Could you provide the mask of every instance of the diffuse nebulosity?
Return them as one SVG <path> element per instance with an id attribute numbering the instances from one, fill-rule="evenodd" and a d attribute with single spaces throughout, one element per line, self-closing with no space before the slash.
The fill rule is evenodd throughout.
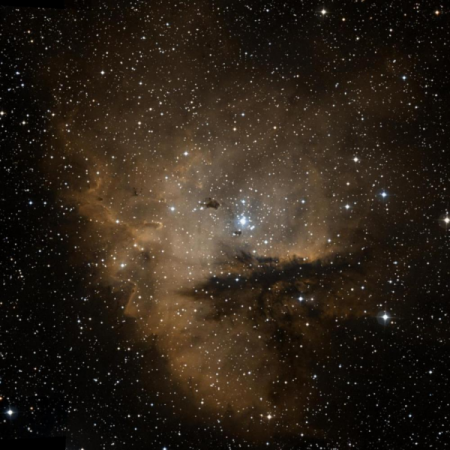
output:
<path id="1" fill-rule="evenodd" d="M 428 81 L 406 77 L 414 68 L 406 43 L 389 50 L 379 33 L 392 33 L 381 17 L 370 30 L 355 34 L 351 13 L 311 5 L 311 11 L 290 9 L 275 20 L 268 7 L 234 5 L 237 16 L 222 2 L 204 2 L 200 5 L 139 5 L 120 10 L 105 6 L 88 14 L 72 12 L 56 17 L 54 29 L 75 29 L 76 33 L 55 42 L 55 53 L 35 64 L 52 68 L 35 75 L 51 98 L 52 110 L 48 111 L 52 132 L 41 169 L 67 212 L 63 227 L 75 249 L 68 265 L 86 270 L 85 290 L 106 292 L 99 309 L 121 304 L 124 316 L 135 318 L 136 326 L 129 338 L 141 343 L 151 336 L 166 361 L 171 379 L 188 397 L 190 406 L 178 408 L 185 421 L 216 423 L 255 442 L 281 434 L 339 439 L 366 433 L 366 425 L 351 431 L 346 416 L 360 417 L 362 404 L 383 384 L 372 377 L 385 371 L 383 338 L 409 345 L 409 351 L 434 340 L 438 331 L 430 330 L 414 345 L 407 327 L 433 282 L 421 286 L 418 275 L 428 273 L 422 255 L 437 255 L 439 247 L 430 245 L 433 215 L 423 194 L 425 182 L 419 168 L 432 165 L 418 147 L 429 138 L 420 124 L 434 106 L 427 103 Z M 417 228 L 426 216 L 428 230 Z M 366 44 L 362 48 L 359 35 L 366 33 Z M 355 382 L 351 371 L 364 373 Z"/>
<path id="2" fill-rule="evenodd" d="M 254 435 L 267 436 L 260 429 L 260 420 L 280 421 L 282 430 L 322 434 L 311 425 L 303 425 L 309 409 L 317 400 L 315 365 L 328 354 L 322 348 L 324 342 L 333 342 L 333 329 L 340 324 L 367 316 L 373 320 L 385 304 L 374 279 L 368 272 L 375 257 L 368 228 L 373 202 L 361 200 L 348 184 L 358 184 L 358 192 L 370 197 L 372 190 L 350 153 L 330 136 L 323 148 L 312 138 L 331 128 L 316 113 L 327 106 L 327 99 L 317 98 L 314 112 L 285 107 L 279 112 L 277 102 L 287 102 L 261 79 L 238 72 L 238 82 L 217 81 L 215 97 L 208 88 L 194 96 L 201 108 L 186 121 L 176 116 L 180 106 L 176 102 L 157 117 L 142 119 L 148 112 L 148 103 L 134 104 L 122 123 L 114 101 L 95 93 L 107 114 L 101 120 L 104 130 L 98 131 L 97 112 L 86 109 L 81 126 L 76 118 L 60 137 L 67 149 L 63 164 L 74 168 L 64 178 L 70 186 L 61 196 L 86 221 L 83 233 L 84 249 L 80 263 L 90 262 L 95 282 L 111 287 L 127 303 L 123 313 L 136 318 L 140 327 L 135 336 L 156 335 L 159 350 L 168 357 L 171 373 L 196 403 L 215 414 L 226 414 L 233 427 L 256 427 Z M 150 72 L 141 77 L 146 86 L 159 83 Z M 59 154 L 52 173 L 64 173 Z M 150 129 L 160 124 L 171 131 L 155 133 Z M 307 136 L 297 130 L 300 125 L 310 130 Z M 158 90 L 164 105 L 165 85 Z M 349 132 L 343 124 L 337 135 Z M 121 96 L 131 95 L 125 86 Z"/>

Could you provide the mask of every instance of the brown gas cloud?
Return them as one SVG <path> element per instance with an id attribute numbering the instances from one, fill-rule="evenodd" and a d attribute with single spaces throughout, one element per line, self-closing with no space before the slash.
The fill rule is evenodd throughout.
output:
<path id="1" fill-rule="evenodd" d="M 347 147 L 353 125 L 348 114 L 331 120 L 333 99 L 324 94 L 310 101 L 307 88 L 295 87 L 293 79 L 277 87 L 258 77 L 238 68 L 198 85 L 196 80 L 211 66 L 201 60 L 184 71 L 183 60 L 168 60 L 154 53 L 144 59 L 134 75 L 101 74 L 92 54 L 82 63 L 86 78 L 99 78 L 75 111 L 62 110 L 57 120 L 59 132 L 45 170 L 60 190 L 60 199 L 83 223 L 75 232 L 82 234 L 83 253 L 74 263 L 89 263 L 97 283 L 123 293 L 127 300 L 124 314 L 136 317 L 139 329 L 135 334 L 156 336 L 160 352 L 168 357 L 171 373 L 189 395 L 192 403 L 215 414 L 226 413 L 245 429 L 271 416 L 285 425 L 277 431 L 304 431 L 306 410 L 317 401 L 314 377 L 318 361 L 326 355 L 324 342 L 331 342 L 333 330 L 342 323 L 379 313 L 380 290 L 370 278 L 373 257 L 366 219 L 371 212 L 371 204 L 357 199 L 353 185 L 372 195 L 370 183 L 352 162 L 353 151 Z M 229 42 L 223 52 L 232 56 L 235 43 L 215 37 L 213 46 Z M 117 47 L 117 64 L 129 57 L 130 48 Z M 214 200 L 214 206 L 209 208 L 204 199 Z"/>
<path id="2" fill-rule="evenodd" d="M 83 156 L 69 154 L 64 161 L 79 160 L 78 169 L 68 176 L 71 186 L 60 198 L 85 220 L 83 262 L 91 262 L 96 281 L 127 298 L 124 313 L 137 319 L 139 329 L 135 336 L 155 335 L 161 353 L 167 356 L 172 375 L 190 397 L 192 403 L 214 414 L 226 414 L 232 423 L 249 430 L 271 417 L 283 423 L 283 431 L 304 431 L 305 410 L 317 401 L 314 384 L 314 368 L 323 354 L 322 345 L 335 321 L 351 320 L 378 313 L 375 303 L 361 289 L 365 279 L 365 263 L 372 258 L 358 232 L 358 219 L 335 220 L 342 215 L 342 202 L 337 203 L 327 185 L 333 169 L 325 162 L 315 163 L 295 137 L 284 136 L 283 150 L 277 154 L 276 144 L 256 145 L 247 151 L 235 143 L 234 130 L 216 130 L 213 134 L 223 136 L 211 143 L 165 136 L 164 145 L 155 153 L 151 148 L 135 154 L 128 145 L 119 145 L 103 154 L 94 146 L 84 148 Z M 220 208 L 207 208 L 202 203 L 205 198 L 219 199 Z M 76 139 L 70 144 L 73 149 L 80 145 Z M 264 132 L 263 127 L 253 130 L 257 135 Z M 253 433 L 260 438 L 270 431 Z"/>

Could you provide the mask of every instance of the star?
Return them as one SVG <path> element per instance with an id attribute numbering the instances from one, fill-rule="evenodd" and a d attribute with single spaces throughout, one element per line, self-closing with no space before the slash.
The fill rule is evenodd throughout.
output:
<path id="1" fill-rule="evenodd" d="M 387 315 L 386 311 L 382 317 L 384 321 L 386 321 L 390 318 L 388 314 Z"/>
<path id="2" fill-rule="evenodd" d="M 448 216 L 444 218 L 444 222 L 447 224 L 449 224 L 450 223 L 450 219 Z"/>
<path id="3" fill-rule="evenodd" d="M 10 408 L 7 412 L 7 414 L 11 417 L 14 413 Z"/>
<path id="4" fill-rule="evenodd" d="M 323 16 L 327 14 L 327 12 L 324 8 L 323 10 L 322 8 L 321 13 Z"/>

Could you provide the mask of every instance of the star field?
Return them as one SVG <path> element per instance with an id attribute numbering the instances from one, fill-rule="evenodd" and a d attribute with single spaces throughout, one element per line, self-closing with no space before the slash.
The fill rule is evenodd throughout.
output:
<path id="1" fill-rule="evenodd" d="M 0 134 L 3 181 L 1 208 L 3 291 L 1 300 L 0 437 L 67 436 L 67 450 L 126 449 L 441 449 L 450 444 L 449 315 L 450 233 L 448 130 L 449 118 L 449 16 L 444 4 L 425 2 L 330 1 L 326 3 L 226 0 L 99 2 L 84 9 L 1 8 Z"/>

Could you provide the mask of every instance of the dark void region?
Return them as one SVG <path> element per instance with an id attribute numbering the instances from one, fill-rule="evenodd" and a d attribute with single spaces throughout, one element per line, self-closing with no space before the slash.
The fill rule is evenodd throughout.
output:
<path id="1" fill-rule="evenodd" d="M 27 439 L 7 440 L 0 440 L 0 448 L 3 450 L 29 450 L 33 449 L 40 448 L 48 450 L 64 450 L 66 447 L 66 437 L 55 437 L 53 438 L 31 438 Z"/>
<path id="2" fill-rule="evenodd" d="M 90 9 L 94 7 L 98 4 L 98 0 L 40 0 L 36 1 L 30 0 L 3 0 L 0 2 L 0 6 L 4 6 L 18 8 L 40 8 L 63 9 L 68 9 L 81 10 Z"/>

